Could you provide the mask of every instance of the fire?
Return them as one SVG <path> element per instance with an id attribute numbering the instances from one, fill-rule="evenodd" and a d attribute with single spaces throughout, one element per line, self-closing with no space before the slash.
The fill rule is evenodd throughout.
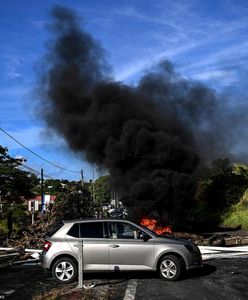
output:
<path id="1" fill-rule="evenodd" d="M 171 226 L 163 226 L 165 227 L 159 226 L 157 225 L 157 221 L 153 219 L 146 218 L 142 218 L 141 222 L 139 223 L 142 225 L 153 231 L 159 235 L 168 234 L 173 234 Z"/>

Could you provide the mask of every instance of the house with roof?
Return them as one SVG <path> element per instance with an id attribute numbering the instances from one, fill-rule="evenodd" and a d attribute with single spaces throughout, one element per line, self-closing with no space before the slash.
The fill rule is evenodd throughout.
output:
<path id="1" fill-rule="evenodd" d="M 28 200 L 28 211 L 33 212 L 31 211 L 36 212 L 41 211 L 42 202 L 41 195 L 37 196 L 36 196 L 33 198 Z M 54 203 L 56 198 L 56 196 L 54 195 L 44 195 L 44 210 L 48 210 L 50 205 Z"/>

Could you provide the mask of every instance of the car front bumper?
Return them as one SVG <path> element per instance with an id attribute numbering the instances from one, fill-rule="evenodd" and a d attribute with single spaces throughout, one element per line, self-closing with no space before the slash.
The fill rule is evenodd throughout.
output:
<path id="1" fill-rule="evenodd" d="M 201 268 L 203 266 L 202 261 L 202 257 L 200 252 L 197 252 L 195 253 L 190 256 L 190 260 L 188 260 L 188 266 L 185 268 L 188 270 L 197 268 Z"/>

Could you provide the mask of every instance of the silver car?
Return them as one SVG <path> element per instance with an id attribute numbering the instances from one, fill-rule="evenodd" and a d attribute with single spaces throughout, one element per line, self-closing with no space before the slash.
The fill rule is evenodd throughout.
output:
<path id="1" fill-rule="evenodd" d="M 78 257 L 78 242 L 83 240 L 83 272 L 89 272 L 116 271 L 158 271 L 162 279 L 170 281 L 175 281 L 182 275 L 184 271 L 201 266 L 201 254 L 197 246 L 193 242 L 173 237 L 162 237 L 151 231 L 145 227 L 138 225 L 126 220 L 106 219 L 91 219 L 89 220 L 81 220 L 65 221 L 63 225 L 51 237 L 46 240 L 41 257 L 43 267 L 52 271 L 53 276 L 58 282 L 67 283 L 74 281 L 77 277 Z"/>

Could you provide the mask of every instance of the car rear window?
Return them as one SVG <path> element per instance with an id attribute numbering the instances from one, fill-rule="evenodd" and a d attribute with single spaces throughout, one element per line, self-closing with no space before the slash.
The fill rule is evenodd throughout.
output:
<path id="1" fill-rule="evenodd" d="M 50 227 L 49 228 L 45 236 L 47 238 L 51 237 L 64 225 L 63 222 L 59 222 L 57 223 L 56 223 Z"/>
<path id="2" fill-rule="evenodd" d="M 78 238 L 79 236 L 79 227 L 78 223 L 77 223 L 73 225 L 70 229 L 67 234 L 70 236 Z"/>
<path id="3" fill-rule="evenodd" d="M 90 222 L 88 223 L 80 223 L 80 236 L 83 238 L 103 238 L 103 223 L 101 222 Z"/>

